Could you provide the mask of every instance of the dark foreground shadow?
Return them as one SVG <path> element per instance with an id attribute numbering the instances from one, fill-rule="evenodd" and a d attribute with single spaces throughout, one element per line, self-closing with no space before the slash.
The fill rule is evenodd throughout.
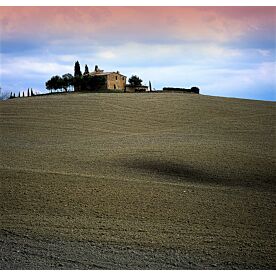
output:
<path id="1" fill-rule="evenodd" d="M 232 170 L 224 171 L 220 168 L 216 169 L 208 167 L 205 169 L 183 163 L 178 163 L 170 161 L 164 161 L 149 159 L 136 159 L 134 160 L 125 160 L 120 162 L 124 167 L 141 173 L 150 175 L 152 177 L 163 178 L 167 180 L 189 182 L 222 185 L 228 185 L 263 188 L 269 188 L 275 190 L 274 185 L 275 176 L 266 174 L 265 172 L 257 173 L 252 170 L 244 171 L 240 169 L 236 168 Z"/>

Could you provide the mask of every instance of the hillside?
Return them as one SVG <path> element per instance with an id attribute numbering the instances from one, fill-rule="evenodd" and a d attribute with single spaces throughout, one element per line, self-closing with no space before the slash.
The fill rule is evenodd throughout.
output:
<path id="1" fill-rule="evenodd" d="M 78 94 L 23 98 L 0 102 L 0 133 L 1 231 L 0 268 L 114 268 L 166 268 L 170 269 L 197 268 L 255 268 L 269 269 L 276 268 L 275 248 L 275 151 L 275 127 L 276 103 L 184 94 Z"/>

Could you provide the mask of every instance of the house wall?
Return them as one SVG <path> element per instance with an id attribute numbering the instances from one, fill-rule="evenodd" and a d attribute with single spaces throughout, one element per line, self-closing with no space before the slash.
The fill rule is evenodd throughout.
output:
<path id="1" fill-rule="evenodd" d="M 121 75 L 117 73 L 112 73 L 107 76 L 107 89 L 114 90 L 124 90 L 126 85 L 126 77 Z"/>

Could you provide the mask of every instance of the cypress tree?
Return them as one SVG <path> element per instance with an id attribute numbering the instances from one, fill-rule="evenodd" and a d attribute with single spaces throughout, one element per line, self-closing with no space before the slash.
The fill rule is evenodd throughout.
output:
<path id="1" fill-rule="evenodd" d="M 28 87 L 27 95 L 29 98 L 30 94 L 29 88 Z"/>
<path id="2" fill-rule="evenodd" d="M 149 81 L 149 87 L 151 93 L 152 90 L 151 81 Z"/>
<path id="3" fill-rule="evenodd" d="M 35 96 L 34 95 L 32 88 L 31 89 L 31 96 Z"/>
<path id="4" fill-rule="evenodd" d="M 80 64 L 77 60 L 75 63 L 74 72 L 74 91 L 80 91 L 81 89 L 82 77 L 82 73 L 80 69 Z"/>
<path id="5" fill-rule="evenodd" d="M 85 75 L 89 74 L 89 69 L 87 65 L 85 65 L 85 69 L 84 74 Z"/>
<path id="6" fill-rule="evenodd" d="M 80 69 L 80 65 L 79 61 L 76 61 L 75 63 L 74 72 L 74 76 L 77 77 L 81 77 L 82 75 L 82 73 Z"/>
<path id="7" fill-rule="evenodd" d="M 20 99 L 20 93 L 19 91 L 18 96 Z"/>

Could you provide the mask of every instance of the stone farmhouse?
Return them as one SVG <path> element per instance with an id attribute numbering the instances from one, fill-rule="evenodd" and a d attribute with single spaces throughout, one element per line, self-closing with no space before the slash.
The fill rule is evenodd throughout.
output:
<path id="1" fill-rule="evenodd" d="M 126 85 L 126 81 L 127 77 L 121 74 L 120 73 L 119 71 L 115 72 L 104 72 L 104 70 L 100 70 L 96 64 L 94 71 L 88 74 L 94 77 L 100 76 L 105 78 L 106 79 L 105 86 L 103 89 L 114 90 L 123 90 L 124 92 Z"/>

